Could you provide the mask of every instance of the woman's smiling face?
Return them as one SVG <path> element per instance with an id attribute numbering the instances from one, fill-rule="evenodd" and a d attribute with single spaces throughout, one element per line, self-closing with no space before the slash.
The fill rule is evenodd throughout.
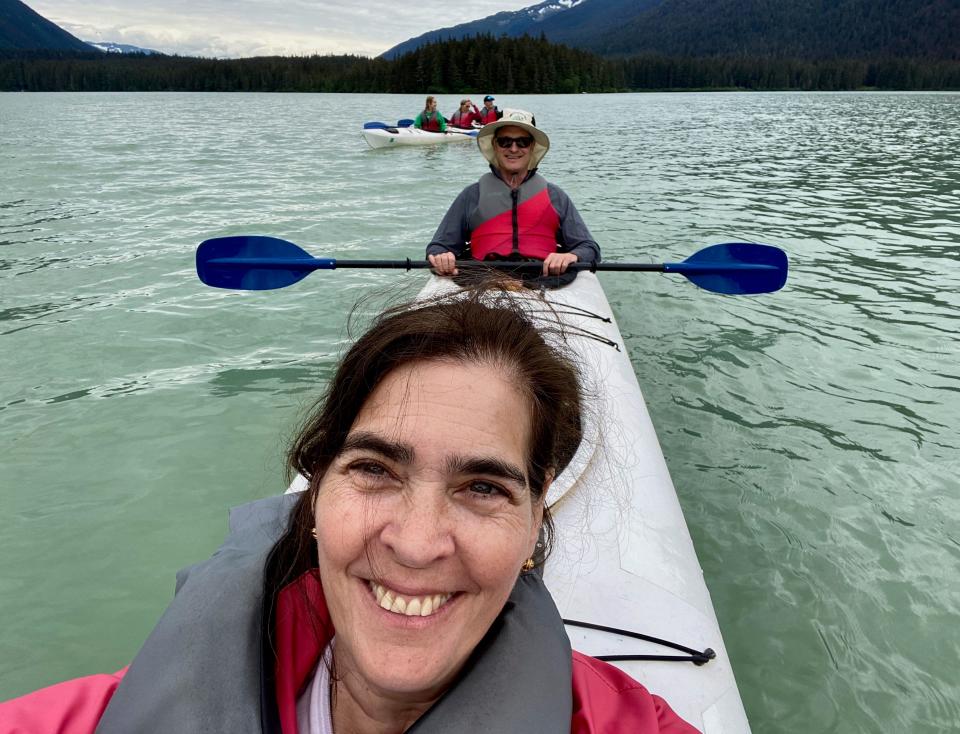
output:
<path id="1" fill-rule="evenodd" d="M 371 691 L 388 696 L 433 697 L 444 691 L 504 606 L 524 561 L 533 554 L 542 516 L 542 504 L 532 500 L 527 475 L 531 421 L 529 400 L 514 387 L 502 367 L 490 364 L 435 361 L 408 364 L 388 374 L 372 392 L 354 422 L 344 446 L 320 481 L 315 508 L 320 576 L 336 633 L 336 662 L 340 675 L 356 675 Z"/>

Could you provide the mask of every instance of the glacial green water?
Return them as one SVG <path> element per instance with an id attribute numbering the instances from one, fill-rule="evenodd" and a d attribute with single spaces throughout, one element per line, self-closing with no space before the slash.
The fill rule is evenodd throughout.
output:
<path id="1" fill-rule="evenodd" d="M 715 297 L 671 276 L 606 274 L 603 278 L 664 448 L 712 595 L 754 732 L 940 732 L 960 727 L 960 347 L 960 94 L 795 94 L 537 95 L 497 101 L 533 111 L 554 142 L 541 170 L 571 195 L 610 260 L 675 261 L 710 243 L 744 239 L 780 245 L 791 255 L 791 281 L 779 294 L 748 298 Z M 369 151 L 358 133 L 362 121 L 414 116 L 421 97 L 364 95 L 0 94 L 0 665 L 0 699 L 74 676 L 117 669 L 130 660 L 172 594 L 175 569 L 206 557 L 223 539 L 227 507 L 283 490 L 283 446 L 349 337 L 344 314 L 371 289 L 417 291 L 424 274 L 353 272 L 318 274 L 283 292 L 237 293 L 205 289 L 193 274 L 193 249 L 206 237 L 245 233 L 279 235 L 320 254 L 348 257 L 418 257 L 455 193 L 485 170 L 473 145 Z M 441 97 L 441 110 L 452 113 L 457 99 Z"/>

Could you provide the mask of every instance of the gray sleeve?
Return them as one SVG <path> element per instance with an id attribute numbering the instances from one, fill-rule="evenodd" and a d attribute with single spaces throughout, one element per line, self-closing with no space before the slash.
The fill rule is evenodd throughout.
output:
<path id="1" fill-rule="evenodd" d="M 580 262 L 600 262 L 601 258 L 600 249 L 570 198 L 563 190 L 551 183 L 547 183 L 551 201 L 560 218 L 560 231 L 558 235 L 559 251 L 575 254 Z"/>
<path id="2" fill-rule="evenodd" d="M 465 188 L 456 198 L 444 216 L 436 232 L 426 249 L 426 255 L 433 255 L 445 252 L 452 252 L 459 258 L 466 249 L 471 236 L 471 232 L 469 224 L 470 214 L 476 207 L 479 199 L 479 184 L 475 183 Z"/>

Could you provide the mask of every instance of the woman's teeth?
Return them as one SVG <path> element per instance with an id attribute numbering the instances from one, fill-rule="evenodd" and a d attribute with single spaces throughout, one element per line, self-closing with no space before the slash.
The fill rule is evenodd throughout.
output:
<path id="1" fill-rule="evenodd" d="M 409 616 L 417 616 L 426 617 L 435 613 L 451 598 L 452 594 L 442 594 L 414 597 L 403 596 L 378 584 L 371 581 L 369 585 L 377 600 L 379 606 L 388 611 Z"/>

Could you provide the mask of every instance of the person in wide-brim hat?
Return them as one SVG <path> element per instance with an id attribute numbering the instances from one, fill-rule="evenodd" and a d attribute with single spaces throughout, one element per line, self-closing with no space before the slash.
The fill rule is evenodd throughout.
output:
<path id="1" fill-rule="evenodd" d="M 537 168 L 550 147 L 549 137 L 536 126 L 533 114 L 520 110 L 505 110 L 502 118 L 483 127 L 477 136 L 478 148 L 490 165 L 490 171 L 460 193 L 444 217 L 427 249 L 427 258 L 438 275 L 458 276 L 457 260 L 467 256 L 475 260 L 543 261 L 541 272 L 531 278 L 530 271 L 516 271 L 517 276 L 539 287 L 560 287 L 576 278 L 576 270 L 569 270 L 572 264 L 578 262 L 592 263 L 600 260 L 600 249 L 568 195 L 538 173 Z"/>
<path id="2" fill-rule="evenodd" d="M 534 139 L 534 145 L 530 155 L 529 170 L 535 169 L 549 150 L 550 144 L 548 136 L 541 130 L 535 126 L 535 118 L 528 112 L 520 110 L 504 110 L 502 118 L 495 122 L 485 125 L 480 131 L 477 138 L 477 143 L 481 152 L 491 165 L 498 165 L 494 148 L 496 131 L 504 127 L 511 126 L 520 128 L 528 133 Z"/>

